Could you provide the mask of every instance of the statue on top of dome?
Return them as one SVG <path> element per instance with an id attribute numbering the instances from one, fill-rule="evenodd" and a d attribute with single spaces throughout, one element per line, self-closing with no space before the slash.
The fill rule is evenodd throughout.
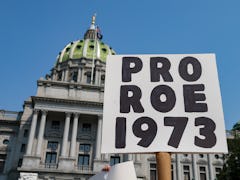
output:
<path id="1" fill-rule="evenodd" d="M 96 17 L 96 12 L 92 17 L 92 25 L 95 25 Z"/>

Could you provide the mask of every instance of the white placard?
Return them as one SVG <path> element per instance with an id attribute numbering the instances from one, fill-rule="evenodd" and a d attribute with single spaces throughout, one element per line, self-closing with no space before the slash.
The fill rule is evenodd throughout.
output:
<path id="1" fill-rule="evenodd" d="M 90 178 L 89 180 L 108 180 L 108 172 L 105 172 L 103 171 L 99 173 Z"/>
<path id="2" fill-rule="evenodd" d="M 102 153 L 129 153 L 152 152 L 192 152 L 227 153 L 227 146 L 222 105 L 219 84 L 215 56 L 214 54 L 181 54 L 169 55 L 161 54 L 159 55 L 118 55 L 108 56 L 107 61 L 104 100 L 103 129 L 102 138 Z"/>
<path id="3" fill-rule="evenodd" d="M 135 171 L 134 166 L 132 161 L 127 161 L 127 162 L 116 164 L 116 165 L 111 167 L 109 172 L 101 172 L 90 178 L 89 180 L 124 180 L 137 180 Z"/>

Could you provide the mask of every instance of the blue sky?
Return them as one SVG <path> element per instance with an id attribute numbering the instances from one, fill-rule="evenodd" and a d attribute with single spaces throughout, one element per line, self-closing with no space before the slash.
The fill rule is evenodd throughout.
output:
<path id="1" fill-rule="evenodd" d="M 239 9 L 240 5 L 240 0 L 203 0 L 199 1 L 193 0 L 124 0 L 118 1 L 114 0 L 110 1 L 105 0 L 43 0 L 39 1 L 25 0 L 9 0 L 0 2 L 0 60 L 1 64 L 0 79 L 1 84 L 0 95 L 0 109 L 21 111 L 24 102 L 27 98 L 36 94 L 36 80 L 48 73 L 53 66 L 57 55 L 67 43 L 82 38 L 84 33 L 89 27 L 92 15 L 97 12 L 97 23 L 100 27 L 103 34 L 103 41 L 111 46 L 119 54 L 139 54 L 212 53 L 216 53 L 226 127 L 229 130 L 240 118 L 239 104 L 240 100 L 239 66 L 240 40 L 240 13 Z"/>

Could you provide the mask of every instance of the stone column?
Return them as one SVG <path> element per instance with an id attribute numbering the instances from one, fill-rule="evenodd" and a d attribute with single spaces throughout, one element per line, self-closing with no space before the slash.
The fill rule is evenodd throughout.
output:
<path id="1" fill-rule="evenodd" d="M 70 157 L 74 157 L 76 156 L 75 152 L 76 148 L 77 132 L 78 128 L 78 121 L 79 115 L 80 114 L 76 113 L 74 115 L 74 120 L 72 130 L 71 144 Z"/>
<path id="2" fill-rule="evenodd" d="M 128 154 L 128 161 L 134 161 L 133 156 L 133 154 Z"/>
<path id="3" fill-rule="evenodd" d="M 57 80 L 57 73 L 55 69 L 54 68 L 52 75 L 52 80 L 55 80 L 53 81 Z"/>
<path id="4" fill-rule="evenodd" d="M 86 83 L 86 78 L 87 80 L 86 73 L 87 72 L 85 68 L 83 68 L 82 71 L 82 79 L 81 77 L 82 81 L 82 82 Z"/>
<path id="5" fill-rule="evenodd" d="M 136 156 L 136 160 L 137 162 L 141 162 L 141 154 L 135 154 Z"/>
<path id="6" fill-rule="evenodd" d="M 197 166 L 198 168 L 197 163 L 196 154 L 192 154 L 192 165 L 193 177 L 194 179 L 198 179 L 197 177 L 198 173 L 197 175 L 198 171 Z"/>
<path id="7" fill-rule="evenodd" d="M 95 85 L 99 85 L 99 69 L 96 69 L 95 81 Z"/>
<path id="8" fill-rule="evenodd" d="M 67 68 L 65 71 L 65 76 L 64 80 L 67 81 L 68 81 L 68 77 L 69 71 Z"/>
<path id="9" fill-rule="evenodd" d="M 27 148 L 26 155 L 31 155 L 32 153 L 32 147 L 35 134 L 36 129 L 37 121 L 39 110 L 34 110 L 33 114 L 33 118 L 32 119 L 30 131 L 28 143 Z"/>
<path id="10" fill-rule="evenodd" d="M 107 161 L 109 160 L 109 154 L 104 154 L 104 160 Z"/>
<path id="11" fill-rule="evenodd" d="M 182 169 L 180 159 L 180 154 L 176 154 L 176 179 L 181 180 L 182 178 Z"/>
<path id="12" fill-rule="evenodd" d="M 212 160 L 211 155 L 213 154 L 207 154 L 208 164 L 209 178 L 210 179 L 214 179 L 214 175 L 212 167 Z M 206 173 L 207 175 L 207 171 L 206 169 Z"/>
<path id="13" fill-rule="evenodd" d="M 96 142 L 95 159 L 101 159 L 101 155 L 100 151 L 102 140 L 101 135 L 102 137 L 102 115 L 99 115 L 98 118 L 98 124 L 97 135 Z"/>
<path id="14" fill-rule="evenodd" d="M 38 136 L 38 140 L 36 154 L 37 156 L 41 156 L 42 144 L 43 138 L 45 127 L 47 113 L 48 112 L 44 110 L 42 111 L 42 115 L 41 119 L 39 132 Z"/>
<path id="15" fill-rule="evenodd" d="M 65 71 L 60 72 L 62 73 L 61 81 L 64 81 L 65 75 Z"/>
<path id="16" fill-rule="evenodd" d="M 82 69 L 83 68 L 79 67 L 78 72 L 77 82 L 81 82 L 82 78 Z"/>
<path id="17" fill-rule="evenodd" d="M 53 73 L 52 76 L 52 80 L 55 81 L 56 79 L 56 74 Z"/>
<path id="18" fill-rule="evenodd" d="M 62 157 L 66 157 L 68 155 L 66 154 L 67 148 L 68 136 L 69 132 L 70 118 L 71 114 L 70 113 L 66 113 L 66 116 L 64 130 L 63 139 L 62 143 L 61 154 Z"/>

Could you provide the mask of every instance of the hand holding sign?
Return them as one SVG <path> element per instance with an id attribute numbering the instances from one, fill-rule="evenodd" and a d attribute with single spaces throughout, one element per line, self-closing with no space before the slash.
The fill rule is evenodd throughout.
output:
<path id="1" fill-rule="evenodd" d="M 199 55 L 149 55 L 123 56 L 109 56 L 107 63 L 107 68 L 105 86 L 103 133 L 103 140 L 102 153 L 108 153 L 143 152 L 156 152 L 160 151 L 175 152 L 227 152 L 226 141 L 221 99 L 215 61 L 215 56 L 212 54 L 201 54 Z M 217 140 L 221 138 L 221 143 Z"/>

